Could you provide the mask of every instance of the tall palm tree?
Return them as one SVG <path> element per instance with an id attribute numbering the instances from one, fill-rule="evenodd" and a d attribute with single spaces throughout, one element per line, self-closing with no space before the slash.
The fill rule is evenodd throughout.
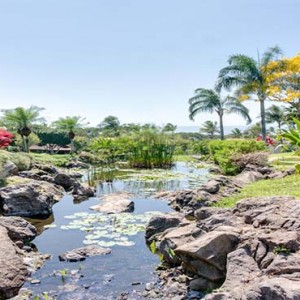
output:
<path id="1" fill-rule="evenodd" d="M 279 129 L 279 133 L 281 133 L 281 129 L 285 122 L 284 123 L 284 118 L 285 114 L 284 107 L 277 106 L 275 105 L 271 105 L 266 111 L 265 117 L 266 121 L 267 124 L 277 123 L 278 129 Z"/>
<path id="2" fill-rule="evenodd" d="M 269 97 L 269 85 L 267 79 L 271 72 L 275 72 L 277 70 L 268 68 L 269 63 L 277 58 L 282 53 L 280 47 L 272 47 L 263 53 L 262 57 L 258 56 L 257 60 L 254 59 L 248 56 L 239 54 L 230 56 L 228 60 L 228 66 L 227 66 L 220 70 L 218 80 L 217 87 L 220 91 L 221 88 L 231 89 L 233 87 L 238 87 L 237 94 L 239 96 L 243 96 L 247 99 L 254 99 L 260 102 L 261 123 L 263 140 L 266 140 L 266 131 L 265 108 L 265 102 Z"/>
<path id="3" fill-rule="evenodd" d="M 80 117 L 81 116 L 66 116 L 68 117 L 60 118 L 51 124 L 56 128 L 65 131 L 67 131 L 71 142 L 71 152 L 73 152 L 75 150 L 74 145 L 74 139 L 76 135 L 75 133 L 76 129 L 83 127 L 85 124 L 83 123 L 85 119 Z"/>
<path id="4" fill-rule="evenodd" d="M 200 128 L 200 132 L 207 134 L 212 138 L 214 137 L 215 133 L 219 133 L 218 125 L 217 122 L 214 122 L 209 120 L 205 122 L 204 122 L 203 126 Z"/>
<path id="5" fill-rule="evenodd" d="M 249 114 L 249 111 L 237 98 L 229 96 L 222 98 L 217 90 L 199 88 L 195 92 L 195 96 L 189 99 L 189 116 L 192 121 L 196 115 L 203 112 L 207 112 L 211 113 L 215 112 L 219 115 L 220 129 L 221 139 L 224 140 L 224 134 L 223 117 L 225 113 L 229 114 L 233 113 L 241 115 L 249 124 L 251 121 Z"/>
<path id="6" fill-rule="evenodd" d="M 19 107 L 12 109 L 2 110 L 3 114 L 3 122 L 9 127 L 16 130 L 21 136 L 23 144 L 23 149 L 26 153 L 29 151 L 28 142 L 28 138 L 32 131 L 31 126 L 35 123 L 41 122 L 45 122 L 44 118 L 40 117 L 40 112 L 45 109 L 36 106 L 32 106 L 28 108 Z"/>

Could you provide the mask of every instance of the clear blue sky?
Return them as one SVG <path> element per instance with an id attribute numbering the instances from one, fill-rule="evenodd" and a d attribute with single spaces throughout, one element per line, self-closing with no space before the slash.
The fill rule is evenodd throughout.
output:
<path id="1" fill-rule="evenodd" d="M 275 45 L 281 46 L 286 56 L 292 56 L 299 52 L 300 0 L 104 0 L 0 0 L 0 108 L 27 107 L 31 104 L 47 108 L 43 115 L 50 121 L 68 115 L 80 115 L 87 118 L 95 126 L 107 115 L 115 115 L 123 122 L 151 122 L 159 124 L 170 122 L 180 125 L 198 125 L 208 119 L 215 119 L 209 115 L 199 116 L 194 123 L 188 119 L 187 101 L 196 87 L 212 88 L 219 70 L 224 66 L 229 55 L 239 53 L 256 56 L 257 50 L 264 51 L 267 47 Z M 244 125 L 244 121 L 233 114 L 225 119 L 226 125 Z M 259 111 L 256 103 L 247 105 L 252 108 L 252 118 L 256 117 Z"/>

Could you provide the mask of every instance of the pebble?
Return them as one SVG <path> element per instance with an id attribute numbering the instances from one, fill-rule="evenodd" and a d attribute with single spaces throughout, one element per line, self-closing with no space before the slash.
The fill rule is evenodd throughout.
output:
<path id="1" fill-rule="evenodd" d="M 32 284 L 40 284 L 41 282 L 41 281 L 37 279 L 33 279 L 29 282 Z"/>
<path id="2" fill-rule="evenodd" d="M 145 287 L 146 292 L 147 291 L 149 291 L 153 290 L 154 286 L 155 285 L 151 282 L 149 283 L 147 283 Z"/>

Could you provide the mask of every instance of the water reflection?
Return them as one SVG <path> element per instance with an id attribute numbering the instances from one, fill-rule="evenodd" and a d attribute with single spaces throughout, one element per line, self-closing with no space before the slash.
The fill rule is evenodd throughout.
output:
<path id="1" fill-rule="evenodd" d="M 30 223 L 36 227 L 38 235 L 39 235 L 45 230 L 45 226 L 53 224 L 55 220 L 54 215 L 55 214 L 51 214 L 51 215 L 47 217 L 42 219 L 34 218 L 26 218 L 26 220 L 30 222 Z"/>

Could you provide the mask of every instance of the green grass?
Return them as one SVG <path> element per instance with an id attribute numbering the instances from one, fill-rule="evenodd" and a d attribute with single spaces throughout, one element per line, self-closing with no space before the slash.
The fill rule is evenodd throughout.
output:
<path id="1" fill-rule="evenodd" d="M 196 160 L 190 155 L 176 155 L 174 160 L 178 162 L 193 162 Z"/>
<path id="2" fill-rule="evenodd" d="M 294 152 L 286 152 L 288 153 L 283 153 L 273 154 L 269 155 L 269 161 L 273 167 L 274 166 L 276 169 L 283 170 L 284 170 L 294 166 L 297 164 L 300 164 L 300 156 L 297 155 L 296 156 Z"/>
<path id="3" fill-rule="evenodd" d="M 293 175 L 280 179 L 262 180 L 248 185 L 243 188 L 239 193 L 229 197 L 224 198 L 215 204 L 214 206 L 221 207 L 231 207 L 235 205 L 238 201 L 242 199 L 254 197 L 273 196 L 291 196 L 300 197 L 300 175 Z"/>
<path id="4" fill-rule="evenodd" d="M 36 153 L 30 153 L 30 157 L 32 157 L 33 161 L 39 163 L 51 165 L 59 167 L 64 167 L 72 157 L 71 155 L 67 154 L 54 154 Z"/>

